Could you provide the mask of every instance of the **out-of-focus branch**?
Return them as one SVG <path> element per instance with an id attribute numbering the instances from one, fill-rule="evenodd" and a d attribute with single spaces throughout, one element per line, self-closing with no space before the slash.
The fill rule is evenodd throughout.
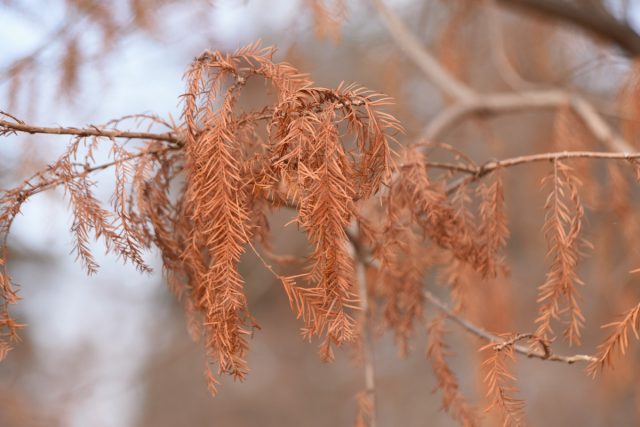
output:
<path id="1" fill-rule="evenodd" d="M 422 42 L 408 30 L 396 13 L 390 9 L 385 5 L 383 0 L 372 0 L 373 4 L 378 11 L 391 35 L 394 39 L 396 43 L 405 53 L 427 76 L 436 85 L 443 91 L 453 98 L 459 101 L 468 101 L 475 98 L 476 94 L 473 89 L 456 79 L 422 46 Z"/>
<path id="2" fill-rule="evenodd" d="M 496 0 L 486 0 L 485 6 L 486 24 L 486 29 L 492 46 L 490 50 L 496 70 L 504 81 L 511 89 L 516 90 L 528 88 L 531 89 L 538 85 L 532 83 L 523 78 L 516 69 L 509 58 L 505 50 L 505 46 L 502 26 L 498 15 L 499 9 L 496 4 Z"/>
<path id="3" fill-rule="evenodd" d="M 422 137 L 428 140 L 435 140 L 439 138 L 448 130 L 470 116 L 475 115 L 487 115 L 517 112 L 524 110 L 553 108 L 570 103 L 570 98 L 568 94 L 562 91 L 527 91 L 523 92 L 488 94 L 479 96 L 470 101 L 453 104 L 434 117 L 423 130 Z"/>
<path id="4" fill-rule="evenodd" d="M 57 41 L 67 35 L 72 28 L 66 21 L 65 23 L 57 28 L 45 37 L 43 38 L 43 42 L 29 53 L 19 58 L 14 60 L 0 69 L 0 80 L 2 80 L 15 77 L 14 73 L 19 70 L 24 66 L 33 66 L 37 59 L 41 54 L 55 45 L 52 41 Z"/>
<path id="5" fill-rule="evenodd" d="M 469 332 L 486 341 L 499 345 L 511 343 L 485 330 L 457 314 L 442 301 L 430 292 L 425 290 L 424 294 L 427 301 L 436 307 L 446 315 L 451 320 L 461 326 Z M 597 360 L 595 357 L 588 355 L 582 355 L 578 354 L 569 356 L 553 354 L 549 348 L 542 349 L 542 351 L 534 350 L 527 346 L 520 345 L 513 343 L 513 349 L 518 353 L 526 356 L 530 358 L 535 358 L 543 360 L 561 362 L 571 364 L 578 362 L 593 362 Z M 518 335 L 519 339 L 529 335 L 524 335 Z"/>
<path id="6" fill-rule="evenodd" d="M 547 17 L 571 23 L 617 45 L 630 56 L 640 55 L 640 35 L 633 30 L 627 23 L 619 20 L 609 13 L 601 2 L 599 7 L 595 7 L 591 4 L 579 5 L 588 2 L 570 2 L 555 0 L 498 0 L 502 5 L 513 6 L 541 14 Z"/>
<path id="7" fill-rule="evenodd" d="M 349 234 L 356 263 L 356 270 L 360 296 L 359 301 L 362 316 L 361 327 L 365 386 L 365 391 L 368 404 L 369 427 L 376 427 L 377 421 L 377 416 L 375 378 L 374 347 L 372 327 L 370 320 L 369 305 L 368 303 L 369 299 L 366 274 L 366 262 L 362 253 L 358 238 L 351 233 L 347 233 Z"/>
<path id="8" fill-rule="evenodd" d="M 591 103 L 579 96 L 573 95 L 571 105 L 574 112 L 578 115 L 589 130 L 598 140 L 604 143 L 614 150 L 621 151 L 633 151 L 631 144 L 619 135 L 611 128 L 597 111 Z"/>
<path id="9" fill-rule="evenodd" d="M 456 103 L 439 113 L 423 130 L 422 137 L 428 140 L 435 140 L 439 138 L 448 130 L 470 116 L 477 115 L 491 115 L 520 112 L 524 110 L 539 109 L 552 109 L 567 106 L 571 108 L 597 140 L 614 150 L 624 152 L 634 151 L 632 146 L 612 129 L 590 103 L 581 96 L 562 90 L 543 90 L 539 91 L 526 91 L 510 93 L 500 93 L 481 95 L 468 102 Z"/>
<path id="10" fill-rule="evenodd" d="M 532 109 L 544 109 L 568 106 L 578 115 L 592 134 L 600 141 L 613 150 L 627 152 L 633 151 L 632 146 L 621 137 L 615 133 L 592 105 L 582 97 L 564 90 L 556 90 L 524 91 L 512 93 L 500 93 L 480 94 L 454 77 L 435 59 L 392 10 L 386 7 L 383 0 L 372 0 L 399 48 L 403 50 L 423 71 L 432 82 L 441 90 L 454 98 L 455 102 L 440 113 L 424 128 L 421 136 L 428 140 L 435 140 L 447 130 L 472 115 L 483 115 L 500 114 Z"/>

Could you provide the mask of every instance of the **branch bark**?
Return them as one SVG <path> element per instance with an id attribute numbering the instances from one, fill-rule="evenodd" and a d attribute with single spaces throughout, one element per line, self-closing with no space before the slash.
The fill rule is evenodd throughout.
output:
<path id="1" fill-rule="evenodd" d="M 173 132 L 161 133 L 123 131 L 114 129 L 110 130 L 97 127 L 80 128 L 70 127 L 45 127 L 29 125 L 21 122 L 12 122 L 4 120 L 0 120 L 0 136 L 13 132 L 20 132 L 32 134 L 68 135 L 82 137 L 89 137 L 93 136 L 97 137 L 134 139 L 155 140 L 173 143 L 174 144 L 181 144 L 180 138 Z"/>
<path id="2" fill-rule="evenodd" d="M 602 159 L 617 160 L 627 160 L 640 159 L 640 152 L 634 152 L 625 153 L 617 152 L 603 152 L 581 151 L 564 151 L 560 152 L 551 152 L 519 156 L 505 159 L 488 162 L 479 167 L 471 166 L 466 166 L 457 164 L 436 162 L 425 162 L 426 166 L 435 168 L 468 173 L 478 175 L 484 175 L 497 169 L 515 166 L 528 163 L 544 161 L 549 161 L 576 158 Z"/>
<path id="3" fill-rule="evenodd" d="M 533 162 L 558 160 L 574 158 L 606 159 L 613 160 L 627 160 L 640 159 L 640 153 L 635 152 L 625 153 L 574 151 L 545 153 L 515 157 L 498 161 L 492 161 L 485 164 L 480 167 L 465 167 L 461 165 L 448 164 L 444 163 L 426 163 L 427 166 L 461 172 L 465 172 L 471 174 L 460 178 L 449 184 L 446 190 L 447 194 L 453 194 L 460 186 L 469 184 L 482 178 L 496 169 L 510 167 Z"/>

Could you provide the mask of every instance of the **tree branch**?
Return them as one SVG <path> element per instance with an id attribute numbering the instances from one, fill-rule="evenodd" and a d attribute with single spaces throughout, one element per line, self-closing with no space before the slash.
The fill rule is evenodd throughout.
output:
<path id="1" fill-rule="evenodd" d="M 485 8 L 486 22 L 486 29 L 492 48 L 490 49 L 494 64 L 496 69 L 503 80 L 511 89 L 516 90 L 527 88 L 532 88 L 539 85 L 528 81 L 522 77 L 510 60 L 505 50 L 504 38 L 502 24 L 499 19 L 498 12 L 498 7 L 495 0 L 487 0 Z"/>
<path id="2" fill-rule="evenodd" d="M 69 135 L 81 137 L 88 137 L 93 136 L 97 137 L 116 138 L 139 139 L 163 141 L 175 144 L 181 144 L 181 140 L 174 132 L 159 133 L 123 131 L 115 129 L 110 130 L 97 127 L 80 128 L 70 127 L 44 127 L 29 125 L 20 121 L 14 122 L 0 120 L 0 136 L 6 135 L 10 133 L 20 132 L 32 134 L 40 134 Z"/>
<path id="3" fill-rule="evenodd" d="M 584 98 L 563 90 L 524 91 L 511 93 L 478 94 L 475 90 L 454 77 L 423 47 L 421 42 L 410 31 L 395 12 L 385 6 L 383 0 L 371 0 L 378 11 L 399 48 L 420 67 L 430 80 L 440 89 L 455 99 L 455 103 L 436 116 L 423 130 L 422 137 L 429 140 L 435 140 L 451 127 L 473 114 L 499 114 L 531 109 L 547 109 L 567 105 L 578 115 L 592 134 L 599 140 L 614 150 L 628 152 L 633 150 L 630 144 L 614 132 L 593 106 Z"/>
<path id="4" fill-rule="evenodd" d="M 474 98 L 476 94 L 474 90 L 452 76 L 427 50 L 422 47 L 422 42 L 410 32 L 395 12 L 386 7 L 383 0 L 372 0 L 373 5 L 378 11 L 391 35 L 400 49 L 423 71 L 431 81 L 447 94 L 459 101 L 468 101 Z"/>
<path id="5" fill-rule="evenodd" d="M 424 291 L 425 298 L 428 302 L 436 307 L 446 315 L 451 320 L 461 326 L 469 332 L 486 341 L 501 345 L 507 345 L 509 342 L 485 330 L 457 314 L 442 301 L 429 291 Z M 578 354 L 569 356 L 553 354 L 546 346 L 542 351 L 536 351 L 526 346 L 515 344 L 515 340 L 512 347 L 516 352 L 530 358 L 535 358 L 543 360 L 561 362 L 571 364 L 578 362 L 593 362 L 597 360 L 595 357 L 588 355 L 582 355 Z M 529 335 L 524 335 L 518 335 L 519 339 Z"/>
<path id="6" fill-rule="evenodd" d="M 599 159 L 622 160 L 627 160 L 640 159 L 640 152 L 631 152 L 627 153 L 613 152 L 572 151 L 563 151 L 561 152 L 551 152 L 519 156 L 500 160 L 490 161 L 479 167 L 448 163 L 436 162 L 425 162 L 426 166 L 430 167 L 479 175 L 483 175 L 500 168 L 504 168 L 534 162 L 558 160 L 577 158 Z"/>
<path id="7" fill-rule="evenodd" d="M 499 93 L 482 95 L 468 102 L 455 103 L 437 115 L 423 130 L 422 137 L 428 140 L 435 140 L 440 138 L 451 128 L 465 119 L 473 115 L 486 115 L 514 113 L 525 110 L 558 108 L 562 106 L 569 106 L 582 121 L 589 131 L 595 138 L 615 151 L 632 152 L 634 147 L 615 132 L 611 128 L 591 104 L 582 97 L 563 90 L 545 90 L 543 91 L 527 91 L 512 93 Z"/>
<path id="8" fill-rule="evenodd" d="M 579 158 L 597 159 L 620 160 L 627 160 L 640 159 L 640 152 L 634 152 L 623 153 L 615 152 L 601 152 L 579 151 L 562 151 L 521 156 L 495 161 L 490 161 L 479 167 L 477 167 L 435 162 L 426 162 L 425 166 L 467 173 L 471 174 L 455 181 L 447 187 L 447 193 L 451 194 L 459 187 L 476 181 L 497 169 L 510 167 L 535 162 Z"/>
<path id="9" fill-rule="evenodd" d="M 554 0 L 497 0 L 504 5 L 524 9 L 541 14 L 547 17 L 571 23 L 617 45 L 629 56 L 635 56 L 640 55 L 640 35 L 633 30 L 628 24 L 617 19 L 607 11 L 605 7 L 594 7 L 590 5 L 579 7 L 570 2 Z M 587 2 L 575 2 L 581 4 Z"/>

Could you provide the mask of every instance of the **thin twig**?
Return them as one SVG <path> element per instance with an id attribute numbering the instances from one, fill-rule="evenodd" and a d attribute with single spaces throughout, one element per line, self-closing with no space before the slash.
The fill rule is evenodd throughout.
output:
<path id="1" fill-rule="evenodd" d="M 184 141 L 177 133 L 173 132 L 158 133 L 144 132 L 125 131 L 114 129 L 103 129 L 97 126 L 90 126 L 85 128 L 65 127 L 49 127 L 37 126 L 25 123 L 9 113 L 0 110 L 0 115 L 8 117 L 14 120 L 15 122 L 8 121 L 0 119 L 0 136 L 18 132 L 33 134 L 69 135 L 80 137 L 89 137 L 93 136 L 98 137 L 136 139 L 153 140 L 169 142 L 178 145 L 183 145 Z M 260 113 L 242 114 L 238 121 L 238 127 L 254 120 L 268 120 L 274 118 L 274 112 L 272 108 L 265 108 Z M 339 102 L 332 105 L 335 110 L 343 108 L 348 104 L 352 106 L 359 107 L 364 105 L 365 101 L 359 98 L 355 98 L 344 102 Z M 320 112 L 323 108 L 319 106 L 315 109 Z M 277 115 L 282 115 L 282 112 L 278 112 Z"/>
<path id="2" fill-rule="evenodd" d="M 561 152 L 553 152 L 520 156 L 498 161 L 492 161 L 485 164 L 480 169 L 488 172 L 500 168 L 508 167 L 533 162 L 559 160 L 573 158 L 607 159 L 628 160 L 640 158 L 640 152 L 603 152 L 581 151 L 563 151 Z"/>
<path id="3" fill-rule="evenodd" d="M 474 182 L 487 175 L 495 170 L 534 162 L 560 160 L 574 158 L 602 159 L 617 160 L 625 160 L 640 159 L 640 153 L 636 152 L 621 153 L 617 152 L 566 151 L 519 156 L 497 161 L 490 161 L 478 168 L 472 167 L 465 167 L 464 165 L 433 162 L 426 162 L 426 166 L 436 168 L 469 173 L 470 175 L 457 179 L 448 186 L 446 190 L 449 195 L 461 186 Z"/>
<path id="4" fill-rule="evenodd" d="M 485 330 L 457 314 L 442 301 L 429 291 L 424 291 L 425 299 L 440 310 L 451 320 L 461 326 L 469 332 L 486 341 L 494 343 L 498 345 L 504 345 L 507 341 Z M 561 362 L 571 364 L 578 362 L 593 362 L 598 359 L 589 355 L 584 355 L 578 354 L 569 356 L 553 354 L 547 347 L 542 351 L 536 351 L 526 346 L 515 344 L 515 340 L 512 347 L 516 352 L 530 358 L 535 358 L 543 360 Z"/>
<path id="5" fill-rule="evenodd" d="M 116 138 L 138 139 L 163 141 L 176 144 L 180 144 L 181 140 L 175 133 L 171 132 L 162 133 L 140 132 L 101 129 L 98 127 L 78 128 L 72 127 L 45 127 L 29 125 L 25 123 L 15 123 L 8 121 L 0 120 L 0 135 L 12 132 L 22 132 L 32 134 L 71 135 L 81 137 L 88 137 L 93 136 L 97 137 Z"/>

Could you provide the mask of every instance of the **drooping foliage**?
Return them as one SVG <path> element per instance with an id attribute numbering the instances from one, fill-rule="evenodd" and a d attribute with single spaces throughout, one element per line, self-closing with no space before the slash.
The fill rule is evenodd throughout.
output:
<path id="1" fill-rule="evenodd" d="M 178 124 L 148 115 L 130 116 L 88 129 L 36 129 L 3 112 L 0 136 L 20 132 L 72 134 L 74 138 L 64 154 L 45 169 L 0 196 L 0 228 L 3 240 L 0 258 L 0 360 L 16 343 L 20 326 L 9 314 L 9 307 L 20 299 L 7 270 L 7 235 L 23 204 L 33 195 L 59 186 L 70 205 L 75 254 L 89 275 L 99 268 L 90 248 L 91 240 L 103 240 L 107 250 L 146 273 L 151 270 L 143 258 L 147 249 L 159 248 L 168 284 L 184 306 L 192 336 L 202 342 L 206 352 L 205 376 L 214 395 L 220 374 L 242 379 L 248 374 L 247 358 L 250 338 L 259 325 L 248 304 L 245 280 L 239 268 L 244 252 L 253 252 L 280 282 L 306 339 L 319 338 L 321 359 L 332 360 L 335 348 L 350 343 L 360 350 L 365 322 L 373 321 L 380 331 L 391 331 L 402 355 L 409 353 L 415 334 L 427 326 L 427 352 L 442 399 L 442 408 L 463 426 L 480 425 L 480 413 L 466 396 L 452 367 L 445 322 L 451 320 L 487 342 L 483 367 L 488 408 L 498 413 L 504 425 L 522 425 L 525 403 L 514 395 L 518 392 L 511 364 L 517 353 L 540 359 L 567 362 L 588 361 L 591 375 L 612 363 L 614 353 L 627 351 L 629 331 L 638 338 L 638 307 L 631 308 L 613 327 L 613 334 L 599 347 L 597 356 L 558 356 L 551 351 L 556 323 L 564 323 L 563 336 L 570 344 L 579 346 L 585 321 L 577 289 L 583 284 L 578 273 L 584 249 L 591 247 L 583 238 L 584 207 L 580 181 L 589 179 L 592 171 L 583 164 L 569 165 L 575 157 L 609 159 L 608 179 L 625 194 L 612 197 L 612 208 L 620 218 L 633 224 L 627 168 L 637 173 L 639 154 L 585 152 L 584 126 L 563 107 L 556 113 L 555 140 L 558 149 L 573 150 L 488 161 L 481 165 L 450 146 L 430 141 L 414 144 L 396 140 L 403 131 L 399 122 L 387 112 L 391 99 L 356 85 L 343 83 L 334 89 L 316 87 L 310 77 L 287 63 L 274 61 L 275 49 L 253 44 L 231 53 L 206 51 L 194 60 L 185 74 L 186 90 L 182 97 L 182 114 Z M 543 232 L 547 244 L 549 269 L 538 291 L 538 314 L 530 337 L 531 349 L 517 344 L 525 335 L 494 335 L 467 319 L 479 320 L 482 303 L 492 298 L 509 279 L 509 260 L 505 252 L 510 236 L 507 196 L 510 183 L 507 167 L 550 160 L 542 186 L 546 196 Z M 306 235 L 310 248 L 298 273 L 285 276 L 280 257 L 267 254 L 271 240 L 271 215 L 280 208 L 293 212 L 293 224 Z M 93 173 L 112 168 L 115 177 L 111 200 L 105 204 L 96 194 Z M 360 395 L 359 423 L 363 425 L 376 414 L 372 390 Z M 425 293 L 425 287 L 440 281 L 449 292 L 452 309 Z M 129 132 L 120 129 L 132 121 L 148 127 L 147 132 Z M 437 150 L 456 158 L 447 164 L 431 159 Z M 109 160 L 103 163 L 95 159 L 101 147 L 109 147 Z M 427 302 L 438 307 L 439 314 L 428 313 Z M 596 191 L 585 198 L 596 202 Z"/>

